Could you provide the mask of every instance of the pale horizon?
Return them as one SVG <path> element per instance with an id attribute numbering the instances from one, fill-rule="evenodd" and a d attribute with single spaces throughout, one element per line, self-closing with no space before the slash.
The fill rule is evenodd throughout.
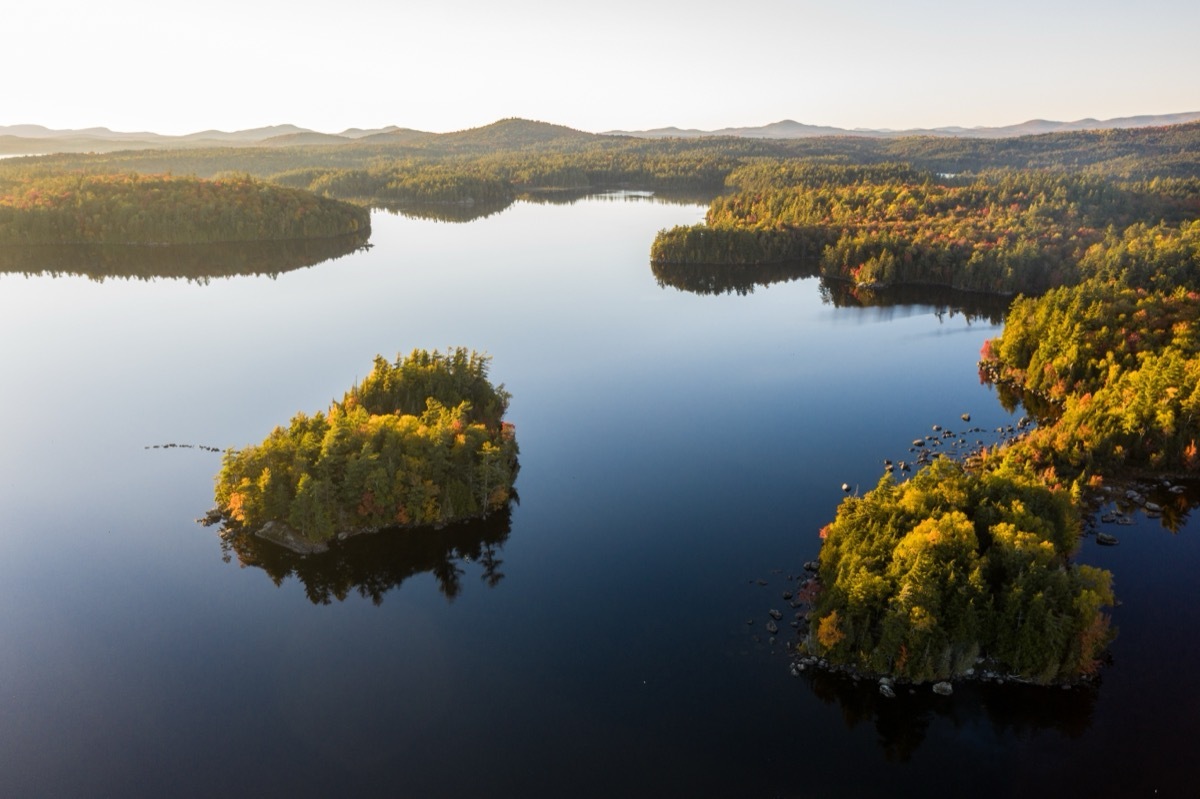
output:
<path id="1" fill-rule="evenodd" d="M 908 130 L 929 130 L 950 128 L 983 129 L 1010 127 L 1039 121 L 1072 124 L 1090 120 L 1100 123 L 1135 117 L 1166 117 L 1200 113 L 1198 109 L 1181 111 L 1151 112 L 1127 114 L 1116 117 L 1102 117 L 1092 116 L 1070 119 L 1046 117 L 1033 117 L 990 125 L 974 125 L 954 123 L 936 126 L 917 126 L 909 128 L 870 127 L 850 127 L 831 122 L 816 122 L 788 117 L 763 121 L 753 121 L 705 128 L 673 123 L 637 128 L 608 127 L 594 130 L 587 130 L 552 119 L 533 119 L 509 115 L 466 127 L 443 130 L 432 130 L 399 123 L 372 125 L 351 124 L 332 129 L 317 129 L 287 121 L 233 128 L 221 128 L 209 126 L 192 130 L 166 131 L 150 129 L 125 129 L 103 124 L 93 124 L 67 128 L 58 128 L 31 121 L 0 124 L 0 129 L 25 126 L 40 126 L 55 132 L 97 130 L 106 129 L 114 134 L 145 134 L 182 137 L 211 131 L 219 133 L 233 133 L 251 130 L 292 126 L 317 133 L 337 135 L 349 130 L 374 130 L 392 127 L 417 130 L 429 133 L 450 133 L 483 127 L 508 119 L 520 119 L 563 126 L 589 133 L 602 134 L 612 131 L 636 131 L 676 128 L 682 130 L 710 130 L 756 128 L 789 121 L 811 126 L 838 128 L 848 131 L 889 132 L 902 132 Z"/>
<path id="2" fill-rule="evenodd" d="M 233 131 L 287 124 L 329 133 L 394 125 L 432 132 L 465 130 L 516 116 L 594 132 L 678 127 L 708 130 L 762 125 L 786 119 L 853 130 L 998 127 L 1039 119 L 1069 122 L 1200 111 L 1200 52 L 1192 38 L 1200 26 L 1200 4 L 1178 0 L 1146 0 L 1135 9 L 1121 3 L 1068 0 L 945 7 L 927 0 L 899 4 L 871 1 L 765 3 L 739 9 L 702 0 L 612 0 L 602 5 L 461 2 L 450 6 L 376 0 L 349 0 L 337 6 L 305 0 L 213 0 L 201 8 L 134 0 L 98 4 L 67 0 L 53 6 L 27 4 L 6 12 L 8 74 L 0 126 L 35 124 L 58 130 L 104 127 L 114 131 L 182 135 L 207 130 Z"/>

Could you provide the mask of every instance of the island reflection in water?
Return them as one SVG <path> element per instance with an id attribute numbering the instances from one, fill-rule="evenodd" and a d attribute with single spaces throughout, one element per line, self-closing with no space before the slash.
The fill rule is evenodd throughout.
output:
<path id="1" fill-rule="evenodd" d="M 476 563 L 481 567 L 480 580 L 489 587 L 495 587 L 503 578 L 499 553 L 511 531 L 511 509 L 506 507 L 484 518 L 457 523 L 438 529 L 428 527 L 385 530 L 332 542 L 327 553 L 301 555 L 246 532 L 221 531 L 221 546 L 227 563 L 235 556 L 242 567 L 250 566 L 262 569 L 278 587 L 293 575 L 304 585 L 306 595 L 313 604 L 330 604 L 332 600 L 344 601 L 353 591 L 379 606 L 387 593 L 398 588 L 410 577 L 428 572 L 435 578 L 440 592 L 451 602 L 462 593 L 467 564 Z"/>
<path id="2" fill-rule="evenodd" d="M 499 214 L 519 202 L 536 205 L 570 206 L 582 202 L 609 202 L 650 203 L 685 206 L 708 203 L 717 195 L 713 192 L 681 191 L 644 191 L 619 189 L 605 190 L 589 187 L 570 189 L 542 189 L 522 191 L 508 197 L 461 201 L 394 201 L 383 199 L 371 200 L 372 208 L 411 219 L 453 223 L 467 223 Z"/>
<path id="3" fill-rule="evenodd" d="M 958 736 L 969 728 L 980 728 L 986 723 L 996 738 L 1008 737 L 1025 738 L 1034 733 L 1053 730 L 1070 739 L 1081 737 L 1092 724 L 1093 713 L 1100 689 L 1098 684 L 1076 686 L 1069 690 L 1011 683 L 1001 685 L 978 682 L 956 682 L 953 696 L 945 697 L 933 693 L 928 685 L 897 687 L 897 697 L 884 699 L 873 681 L 854 682 L 847 677 L 811 670 L 804 674 L 815 696 L 826 703 L 837 703 L 848 730 L 863 724 L 874 724 L 884 756 L 891 762 L 906 763 L 923 743 L 934 719 L 947 720 Z"/>
<path id="4" fill-rule="evenodd" d="M 59 276 L 68 275 L 84 276 L 92 280 L 178 278 L 203 283 L 213 278 L 259 275 L 272 276 L 311 266 L 348 255 L 366 247 L 370 234 L 369 230 L 331 238 L 152 246 L 146 245 L 52 245 L 0 246 L 0 273 Z"/>
<path id="5" fill-rule="evenodd" d="M 880 289 L 861 286 L 842 280 L 831 280 L 821 276 L 818 263 L 797 261 L 773 264 L 671 264 L 651 263 L 651 269 L 659 286 L 702 295 L 751 295 L 756 289 L 803 279 L 820 278 L 819 290 L 823 301 L 836 307 L 861 308 L 934 307 L 937 313 L 962 313 L 968 322 L 978 320 L 997 325 L 1003 322 L 1010 300 L 1006 297 L 931 286 L 894 286 Z"/>

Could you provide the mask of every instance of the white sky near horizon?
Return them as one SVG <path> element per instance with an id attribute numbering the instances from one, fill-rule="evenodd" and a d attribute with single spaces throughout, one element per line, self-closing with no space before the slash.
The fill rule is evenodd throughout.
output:
<path id="1" fill-rule="evenodd" d="M 1195 0 L 1062 0 L 940 3 L 929 0 L 762 1 L 755 3 L 666 0 L 607 0 L 597 3 L 462 0 L 442 3 L 401 0 L 214 0 L 187 6 L 168 0 L 60 0 L 56 3 L 16 0 L 20 7 L 1 10 L 0 125 L 39 124 L 58 129 L 102 126 L 117 130 L 180 134 L 209 129 L 234 130 L 288 123 L 326 132 L 391 125 L 441 132 L 480 126 L 509 116 L 536 119 L 594 132 L 669 126 L 709 129 L 766 124 L 783 119 L 848 128 L 901 128 L 1008 125 L 1036 118 L 1067 120 L 1200 111 L 1200 3 Z"/>

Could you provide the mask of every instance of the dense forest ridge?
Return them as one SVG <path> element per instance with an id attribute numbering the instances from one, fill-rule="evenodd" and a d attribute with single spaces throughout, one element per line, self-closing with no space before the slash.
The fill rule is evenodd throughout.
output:
<path id="1" fill-rule="evenodd" d="M 910 169 L 934 175 L 973 175 L 1001 169 L 1040 170 L 1141 181 L 1157 178 L 1200 178 L 1200 123 L 1137 129 L 1063 133 L 1008 139 L 827 137 L 787 140 L 737 138 L 649 139 L 595 135 L 549 124 L 513 119 L 469 131 L 415 136 L 411 131 L 391 131 L 337 145 L 251 146 L 166 150 L 134 150 L 86 155 L 65 153 L 37 157 L 0 159 L 0 180 L 33 179 L 66 173 L 185 174 L 206 177 L 241 174 L 342 200 L 456 221 L 496 212 L 521 197 L 632 188 L 670 194 L 716 194 L 738 188 L 739 176 L 771 162 L 825 166 L 905 164 Z"/>
<path id="2" fill-rule="evenodd" d="M 179 135 L 169 135 L 150 132 L 121 132 L 102 127 L 79 129 L 53 129 L 33 124 L 0 126 L 0 154 L 38 154 L 56 152 L 102 152 L 117 149 L 170 149 L 190 147 L 237 146 L 258 145 L 269 146 L 334 145 L 355 142 L 394 142 L 404 139 L 415 140 L 451 134 L 435 133 L 392 125 L 372 129 L 350 128 L 337 133 L 327 133 L 287 124 L 234 131 L 208 130 Z M 786 120 L 761 126 L 731 127 L 708 131 L 673 127 L 631 131 L 609 130 L 598 135 L 655 138 L 739 137 L 783 139 L 824 136 L 912 137 L 921 136 L 1004 138 L 1057 132 L 1163 126 L 1200 120 L 1200 112 L 1125 117 L 1106 120 L 1086 119 L 1067 122 L 1038 119 L 1000 127 L 969 127 L 955 126 L 898 130 L 861 128 L 849 129 L 834 126 L 812 125 Z"/>
<path id="3" fill-rule="evenodd" d="M 253 533 L 300 553 L 325 551 L 335 539 L 391 527 L 437 526 L 486 516 L 508 506 L 518 468 L 518 450 L 512 425 L 502 420 L 509 397 L 502 385 L 494 386 L 486 379 L 490 358 L 458 347 L 445 354 L 417 349 L 392 363 L 377 355 L 372 372 L 323 413 L 295 415 L 287 428 L 278 427 L 259 445 L 226 452 L 216 483 L 214 518 L 225 522 L 224 536 Z"/>
<path id="4" fill-rule="evenodd" d="M 0 178 L 0 245 L 120 244 L 155 245 L 330 238 L 369 231 L 369 214 L 366 209 L 299 190 L 265 183 L 243 176 L 208 180 L 133 174 L 117 175 L 71 174 L 52 176 Z"/>

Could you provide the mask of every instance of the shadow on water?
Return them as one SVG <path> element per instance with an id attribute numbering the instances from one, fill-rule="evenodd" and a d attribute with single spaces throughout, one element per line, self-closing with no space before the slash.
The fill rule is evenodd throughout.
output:
<path id="1" fill-rule="evenodd" d="M 939 317 L 944 314 L 952 316 L 960 312 L 968 322 L 981 321 L 994 325 L 1001 324 L 1004 320 L 1012 298 L 1004 296 L 962 291 L 944 287 L 908 285 L 891 286 L 883 289 L 857 286 L 850 282 L 823 278 L 821 288 L 822 299 L 836 307 L 877 308 L 884 309 L 906 306 L 932 306 Z"/>
<path id="2" fill-rule="evenodd" d="M 962 291 L 936 286 L 895 286 L 880 288 L 859 286 L 847 281 L 821 277 L 819 261 L 794 261 L 772 264 L 675 264 L 651 263 L 651 269 L 659 286 L 702 295 L 751 295 L 756 289 L 803 279 L 821 278 L 820 291 L 823 301 L 836 307 L 888 309 L 906 306 L 932 306 L 937 314 L 963 314 L 968 321 L 980 320 L 999 325 L 1004 320 L 1010 301 L 1009 297 Z"/>
<path id="3" fill-rule="evenodd" d="M 396 589 L 410 577 L 428 572 L 433 575 L 442 594 L 451 601 L 461 594 L 468 564 L 477 563 L 481 568 L 480 579 L 489 587 L 495 587 L 502 579 L 500 551 L 511 531 L 511 510 L 507 507 L 483 519 L 457 523 L 440 529 L 426 528 L 390 529 L 333 542 L 328 551 L 320 554 L 299 555 L 249 533 L 223 531 L 221 544 L 226 562 L 236 556 L 240 566 L 261 568 L 278 587 L 292 575 L 304 585 L 306 595 L 313 604 L 330 604 L 332 600 L 344 601 L 353 592 L 379 605 L 387 593 Z"/>
<path id="4" fill-rule="evenodd" d="M 522 201 L 534 204 L 553 205 L 573 205 L 580 202 L 646 202 L 665 205 L 696 205 L 707 206 L 719 193 L 719 192 L 688 189 L 665 189 L 645 190 L 625 188 L 597 189 L 592 188 L 543 190 L 534 190 L 521 193 L 519 197 Z"/>
<path id="5" fill-rule="evenodd" d="M 518 202 L 540 205 L 572 205 L 582 202 L 646 202 L 670 205 L 707 205 L 715 195 L 711 192 L 703 193 L 683 191 L 600 190 L 595 188 L 577 189 L 548 189 L 525 191 L 510 197 L 483 200 L 436 202 L 390 202 L 382 200 L 372 201 L 372 207 L 391 214 L 413 219 L 454 223 L 467 223 L 499 214 Z"/>
<path id="6" fill-rule="evenodd" d="M 381 201 L 372 203 L 373 208 L 398 216 L 419 220 L 454 223 L 466 223 L 496 215 L 508 209 L 514 202 L 511 198 L 496 199 L 467 202 L 410 202 L 396 203 Z"/>
<path id="7" fill-rule="evenodd" d="M 92 280 L 178 278 L 203 283 L 213 278 L 254 275 L 272 276 L 314 265 L 350 254 L 368 246 L 369 230 L 332 238 L 157 246 L 135 245 L 40 245 L 0 247 L 0 273 L 17 273 L 29 276 L 85 276 Z"/>
<path id="8" fill-rule="evenodd" d="M 815 265 L 799 262 L 790 262 L 775 264 L 669 264 L 651 262 L 651 269 L 659 286 L 663 288 L 671 287 L 695 294 L 715 296 L 733 294 L 744 296 L 751 294 L 758 288 L 818 276 L 819 272 Z"/>
<path id="9" fill-rule="evenodd" d="M 873 681 L 855 682 L 843 676 L 820 672 L 806 672 L 805 676 L 815 696 L 825 703 L 839 705 L 847 730 L 863 724 L 874 724 L 882 751 L 890 762 L 907 762 L 922 745 L 933 722 L 939 720 L 948 722 L 958 736 L 968 730 L 990 729 L 995 737 L 1027 737 L 1033 733 L 1053 729 L 1071 740 L 1081 737 L 1091 725 L 1099 692 L 1098 684 L 1078 686 L 1069 689 L 1012 684 L 961 683 L 956 685 L 953 696 L 945 697 L 933 693 L 928 685 L 908 687 L 898 685 L 896 698 L 884 698 Z"/>

